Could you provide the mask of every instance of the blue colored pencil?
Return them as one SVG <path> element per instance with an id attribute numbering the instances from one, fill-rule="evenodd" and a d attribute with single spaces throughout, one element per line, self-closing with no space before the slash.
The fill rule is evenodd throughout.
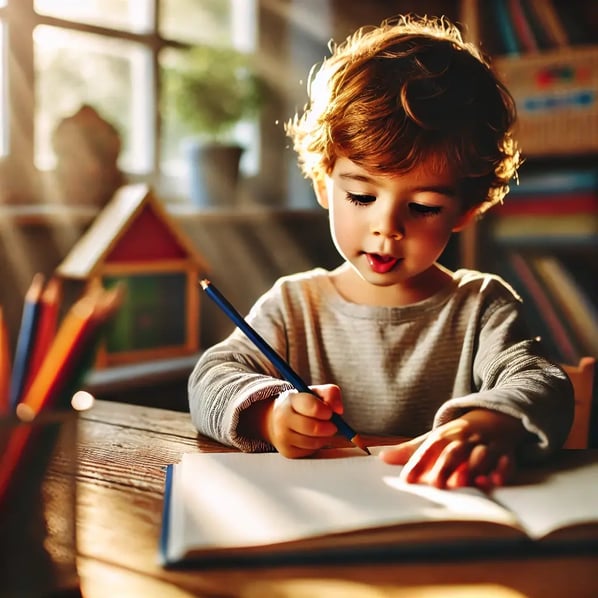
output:
<path id="1" fill-rule="evenodd" d="M 312 394 L 320 399 L 281 356 L 253 329 L 233 306 L 209 280 L 200 280 L 200 285 L 207 294 L 222 310 L 247 336 L 256 346 L 271 362 L 284 378 L 292 384 L 298 391 Z M 362 439 L 342 418 L 338 413 L 332 413 L 331 420 L 341 434 L 369 455 L 370 453 Z"/>
<path id="2" fill-rule="evenodd" d="M 34 276 L 31 284 L 25 295 L 20 327 L 18 335 L 13 364 L 9 395 L 9 406 L 14 409 L 20 401 L 28 379 L 29 366 L 35 342 L 41 298 L 44 285 L 44 276 L 38 272 Z"/>

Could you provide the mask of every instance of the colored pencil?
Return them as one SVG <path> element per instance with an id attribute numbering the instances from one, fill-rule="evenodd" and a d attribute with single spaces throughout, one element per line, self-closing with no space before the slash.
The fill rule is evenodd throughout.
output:
<path id="1" fill-rule="evenodd" d="M 9 406 L 10 379 L 11 377 L 11 361 L 9 335 L 2 307 L 0 305 L 0 416 L 5 415 L 10 411 Z"/>
<path id="2" fill-rule="evenodd" d="M 14 358 L 9 395 L 9 404 L 13 409 L 21 399 L 28 375 L 28 371 L 35 338 L 41 297 L 44 285 L 44 276 L 38 272 L 33 278 L 32 282 L 25 296 L 20 326 Z"/>
<path id="3" fill-rule="evenodd" d="M 102 325 L 111 317 L 121 303 L 124 294 L 121 286 L 108 290 L 98 288 L 89 292 L 71 306 L 59 328 L 50 346 L 35 378 L 17 408 L 17 416 L 26 421 L 33 419 L 41 410 L 70 399 L 71 392 L 84 374 L 83 369 L 91 365 L 90 352 L 94 350 L 97 338 L 102 329 Z"/>
<path id="4" fill-rule="evenodd" d="M 248 337 L 256 346 L 271 362 L 281 375 L 295 387 L 298 391 L 312 394 L 319 398 L 290 366 L 247 322 L 232 305 L 210 281 L 205 279 L 200 281 L 200 285 L 208 295 L 222 310 Z M 342 418 L 338 413 L 332 413 L 331 420 L 337 427 L 339 432 L 345 437 L 368 454 L 370 453 L 362 439 Z"/>
<path id="5" fill-rule="evenodd" d="M 26 392 L 34 379 L 53 340 L 56 334 L 58 321 L 58 317 L 60 294 L 60 284 L 57 278 L 51 278 L 46 285 L 41 295 L 40 302 L 37 326 L 26 383 L 22 392 Z"/>

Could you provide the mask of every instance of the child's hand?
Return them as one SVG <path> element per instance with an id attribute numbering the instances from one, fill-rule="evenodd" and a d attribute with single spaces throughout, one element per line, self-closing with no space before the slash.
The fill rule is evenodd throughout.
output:
<path id="1" fill-rule="evenodd" d="M 476 409 L 421 436 L 383 452 L 380 457 L 387 463 L 405 465 L 399 477 L 410 483 L 423 483 L 442 488 L 453 488 L 467 486 L 476 486 L 484 490 L 507 483 L 513 474 L 515 467 L 514 451 L 526 433 L 519 420 L 492 410 Z"/>
<path id="2" fill-rule="evenodd" d="M 336 434 L 337 428 L 330 420 L 333 411 L 339 414 L 343 411 L 340 388 L 335 385 L 319 385 L 311 387 L 320 399 L 309 393 L 286 392 L 272 402 L 270 407 L 265 414 L 264 428 L 267 439 L 282 455 L 291 458 L 303 457 L 312 454 L 328 443 L 330 438 Z"/>

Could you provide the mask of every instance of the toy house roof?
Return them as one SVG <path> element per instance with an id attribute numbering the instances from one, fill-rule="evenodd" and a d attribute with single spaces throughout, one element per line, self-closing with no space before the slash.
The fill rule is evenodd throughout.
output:
<path id="1" fill-rule="evenodd" d="M 88 230 L 82 235 L 56 270 L 57 274 L 65 278 L 82 280 L 94 276 L 105 263 L 143 263 L 182 259 L 189 259 L 202 271 L 206 271 L 207 265 L 193 244 L 165 210 L 148 185 L 143 183 L 127 185 L 121 187 L 92 223 Z"/>

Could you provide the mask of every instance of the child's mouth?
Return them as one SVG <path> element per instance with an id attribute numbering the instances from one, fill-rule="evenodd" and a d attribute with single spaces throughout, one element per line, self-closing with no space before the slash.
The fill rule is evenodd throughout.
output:
<path id="1" fill-rule="evenodd" d="M 399 259 L 389 255 L 383 255 L 371 253 L 367 253 L 366 256 L 368 263 L 373 271 L 377 273 L 386 273 L 393 269 L 395 265 L 399 262 Z"/>

